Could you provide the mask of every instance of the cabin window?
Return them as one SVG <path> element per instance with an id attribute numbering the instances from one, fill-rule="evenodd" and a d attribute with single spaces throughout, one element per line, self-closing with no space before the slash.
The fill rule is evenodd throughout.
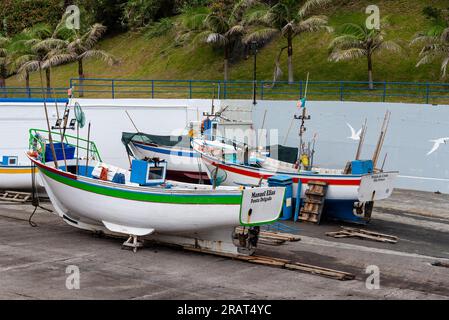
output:
<path id="1" fill-rule="evenodd" d="M 16 166 L 17 164 L 17 157 L 11 157 L 9 158 L 8 159 L 8 165 L 12 166 Z"/>

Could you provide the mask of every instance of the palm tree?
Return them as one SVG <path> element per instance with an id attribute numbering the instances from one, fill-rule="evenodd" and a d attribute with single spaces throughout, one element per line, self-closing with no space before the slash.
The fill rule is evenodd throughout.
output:
<path id="1" fill-rule="evenodd" d="M 49 26 L 45 24 L 38 24 L 32 27 L 24 29 L 22 32 L 14 37 L 10 46 L 11 51 L 13 52 L 12 70 L 17 73 L 25 63 L 35 60 L 39 58 L 36 51 L 32 47 L 37 43 L 51 36 L 51 30 Z M 29 97 L 31 95 L 30 86 L 30 73 L 26 67 L 23 71 L 26 84 L 26 90 Z"/>
<path id="2" fill-rule="evenodd" d="M 26 49 L 27 53 L 22 58 L 23 62 L 20 66 L 17 72 L 27 78 L 30 73 L 38 71 L 45 70 L 47 93 L 51 93 L 51 68 L 53 65 L 49 59 L 68 46 L 68 41 L 63 39 L 57 38 L 61 35 L 63 28 L 61 22 L 54 30 L 51 34 L 51 29 L 46 25 L 40 25 L 38 28 L 24 31 L 25 37 L 23 41 L 23 45 Z"/>
<path id="3" fill-rule="evenodd" d="M 60 65 L 76 61 L 78 64 L 78 73 L 80 88 L 80 97 L 83 96 L 82 86 L 84 77 L 84 67 L 83 63 L 85 59 L 93 58 L 102 60 L 111 66 L 118 64 L 118 59 L 104 50 L 95 49 L 95 46 L 104 34 L 107 28 L 100 24 L 96 23 L 89 28 L 84 34 L 80 34 L 74 31 L 70 37 L 70 41 L 66 47 L 62 47 L 60 51 L 55 53 L 48 59 L 47 64 L 53 66 Z"/>
<path id="4" fill-rule="evenodd" d="M 383 30 L 372 29 L 368 29 L 364 23 L 360 24 L 354 24 L 350 23 L 344 25 L 341 35 L 335 37 L 329 46 L 330 51 L 329 60 L 335 62 L 355 59 L 363 57 L 367 57 L 369 89 L 373 89 L 373 56 L 376 54 L 380 54 L 387 50 L 394 52 L 398 52 L 402 49 L 398 44 L 393 41 L 384 39 L 385 34 Z"/>
<path id="5" fill-rule="evenodd" d="M 250 9 L 246 15 L 245 22 L 251 26 L 251 30 L 244 40 L 247 44 L 253 41 L 263 41 L 269 39 L 278 34 L 282 35 L 287 41 L 287 46 L 281 49 L 276 63 L 275 78 L 280 74 L 279 59 L 283 51 L 287 48 L 288 56 L 288 80 L 290 84 L 294 81 L 293 68 L 293 39 L 303 33 L 324 30 L 329 31 L 333 30 L 328 25 L 328 18 L 323 15 L 312 15 L 313 10 L 322 7 L 332 1 L 330 0 L 305 0 L 302 4 L 297 0 L 281 0 L 271 7 L 262 3 Z"/>
<path id="6" fill-rule="evenodd" d="M 6 86 L 6 79 L 9 75 L 10 53 L 8 47 L 10 43 L 10 39 L 6 37 L 4 37 L 0 35 L 0 87 L 3 91 L 4 90 Z"/>
<path id="7" fill-rule="evenodd" d="M 449 61 L 449 26 L 439 34 L 420 33 L 415 36 L 411 43 L 411 45 L 419 43 L 424 44 L 420 53 L 420 59 L 416 65 L 418 67 L 424 64 L 428 64 L 437 59 L 442 59 L 441 66 L 441 77 L 444 78 L 446 77 L 446 72 Z"/>
<path id="8" fill-rule="evenodd" d="M 229 78 L 229 60 L 232 48 L 235 42 L 241 38 L 245 30 L 242 20 L 244 11 L 256 1 L 253 0 L 240 0 L 231 8 L 221 5 L 217 5 L 210 8 L 204 8 L 198 9 L 190 16 L 184 15 L 183 24 L 187 31 L 179 38 L 192 38 L 192 43 L 203 42 L 214 46 L 223 48 L 224 56 L 224 79 L 226 82 Z"/>

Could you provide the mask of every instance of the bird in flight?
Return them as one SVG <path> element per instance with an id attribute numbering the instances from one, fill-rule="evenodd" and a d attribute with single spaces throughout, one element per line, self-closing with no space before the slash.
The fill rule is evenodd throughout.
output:
<path id="1" fill-rule="evenodd" d="M 356 133 L 354 128 L 348 123 L 346 123 L 349 128 L 351 131 L 351 136 L 347 138 L 349 139 L 356 140 L 354 141 L 360 140 L 360 136 L 362 131 L 362 129 L 358 130 L 358 132 Z"/>
<path id="2" fill-rule="evenodd" d="M 448 140 L 449 142 L 449 137 L 443 137 L 445 138 L 441 138 L 433 140 L 429 140 L 429 141 L 434 143 L 433 147 L 432 148 L 427 154 L 428 157 L 431 153 L 432 153 L 436 151 L 440 146 L 442 143 L 446 144 Z"/>

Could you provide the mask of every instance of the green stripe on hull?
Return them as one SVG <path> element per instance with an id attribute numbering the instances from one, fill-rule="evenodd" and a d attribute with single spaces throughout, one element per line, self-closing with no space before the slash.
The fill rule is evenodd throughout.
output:
<path id="1" fill-rule="evenodd" d="M 218 196 L 210 195 L 183 195 L 161 194 L 155 194 L 123 190 L 100 186 L 78 181 L 62 176 L 56 174 L 42 168 L 40 171 L 50 178 L 61 183 L 75 188 L 94 193 L 117 198 L 147 202 L 165 203 L 184 204 L 200 204 L 223 205 L 240 205 L 242 200 L 242 194 L 230 195 L 222 195 Z"/>

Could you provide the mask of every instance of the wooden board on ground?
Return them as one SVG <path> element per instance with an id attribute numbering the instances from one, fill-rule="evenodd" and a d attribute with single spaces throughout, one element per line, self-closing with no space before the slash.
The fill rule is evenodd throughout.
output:
<path id="1" fill-rule="evenodd" d="M 398 237 L 391 235 L 384 234 L 362 229 L 347 227 L 341 226 L 341 230 L 333 232 L 327 232 L 326 235 L 336 238 L 343 238 L 352 237 L 369 240 L 388 243 L 397 243 Z"/>
<path id="2" fill-rule="evenodd" d="M 186 246 L 184 249 L 192 251 L 199 252 L 221 256 L 257 264 L 274 267 L 278 267 L 290 270 L 296 271 L 300 271 L 322 276 L 342 281 L 352 280 L 355 279 L 355 275 L 347 272 L 331 269 L 295 262 L 285 259 L 263 256 L 253 255 L 255 256 L 236 255 L 216 252 L 199 248 L 190 247 Z"/>

